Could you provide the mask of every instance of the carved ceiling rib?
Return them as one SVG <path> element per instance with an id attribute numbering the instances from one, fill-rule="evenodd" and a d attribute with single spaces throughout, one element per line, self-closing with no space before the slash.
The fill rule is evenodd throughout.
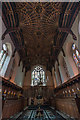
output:
<path id="1" fill-rule="evenodd" d="M 75 41 L 77 39 L 75 35 L 69 26 L 70 21 L 73 16 L 74 8 L 77 9 L 77 3 L 72 3 L 54 2 L 49 2 L 51 3 L 46 2 L 40 3 L 20 2 L 16 2 L 14 6 L 11 5 L 11 3 L 5 3 L 7 2 L 3 3 L 3 12 L 5 16 L 6 16 L 4 21 L 7 21 L 7 25 L 5 26 L 8 26 L 6 30 L 2 36 L 3 41 L 5 37 L 8 33 L 9 34 L 14 38 L 14 41 L 16 49 L 14 50 L 13 56 L 13 58 L 16 51 L 17 50 L 19 53 L 24 65 L 25 65 L 26 69 L 28 69 L 32 66 L 36 64 L 42 64 L 44 65 L 50 70 L 54 64 L 58 54 L 61 49 L 62 51 L 62 46 L 65 40 L 64 41 L 65 35 L 66 35 L 70 33 Z M 11 26 L 10 24 L 11 21 Z M 16 22 L 17 20 L 17 24 Z"/>

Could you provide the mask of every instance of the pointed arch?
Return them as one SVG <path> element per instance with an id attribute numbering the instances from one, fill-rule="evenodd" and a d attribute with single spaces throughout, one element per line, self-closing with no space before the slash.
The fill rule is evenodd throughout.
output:
<path id="1" fill-rule="evenodd" d="M 39 81 L 40 82 L 42 82 L 42 86 L 46 86 L 45 77 L 45 72 L 43 68 L 41 66 L 37 65 L 37 67 L 36 65 L 32 71 L 31 76 L 31 86 L 35 86 L 38 85 Z M 41 78 L 41 81 L 40 80 Z"/>
<path id="2" fill-rule="evenodd" d="M 80 71 L 80 53 L 76 45 L 76 44 L 73 43 L 71 47 L 72 55 L 74 61 L 79 71 Z"/>
<path id="3" fill-rule="evenodd" d="M 4 43 L 2 46 L 2 50 L 0 52 L 0 76 L 3 77 L 5 76 L 6 71 L 8 67 L 8 65 L 10 61 L 12 54 L 12 48 L 10 43 Z"/>

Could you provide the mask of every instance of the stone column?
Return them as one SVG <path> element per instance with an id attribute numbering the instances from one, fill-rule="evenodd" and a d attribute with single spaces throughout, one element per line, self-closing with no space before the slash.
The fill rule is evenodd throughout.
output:
<path id="1" fill-rule="evenodd" d="M 57 86 L 59 85 L 58 77 L 57 76 L 56 72 L 55 70 L 55 75 Z"/>
<path id="2" fill-rule="evenodd" d="M 57 87 L 57 83 L 55 75 L 55 70 L 53 66 L 52 70 L 52 74 L 54 87 L 56 88 Z"/>
<path id="3" fill-rule="evenodd" d="M 64 57 L 64 59 L 66 63 L 66 65 L 70 75 L 70 77 L 74 76 L 74 74 L 70 64 L 69 63 L 66 57 Z"/>
<path id="4" fill-rule="evenodd" d="M 64 82 L 64 78 L 61 70 L 61 67 L 59 65 L 59 69 L 61 77 L 62 83 Z"/>

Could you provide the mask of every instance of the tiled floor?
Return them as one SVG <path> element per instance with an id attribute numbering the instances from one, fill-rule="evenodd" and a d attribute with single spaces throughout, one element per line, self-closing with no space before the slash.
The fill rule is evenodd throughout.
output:
<path id="1" fill-rule="evenodd" d="M 43 109 L 43 117 L 37 117 L 36 119 L 36 109 L 33 110 L 32 108 L 32 110 L 28 109 L 27 111 L 23 112 L 21 116 L 18 118 L 14 120 L 66 120 L 57 113 L 53 110 L 49 109 Z"/>

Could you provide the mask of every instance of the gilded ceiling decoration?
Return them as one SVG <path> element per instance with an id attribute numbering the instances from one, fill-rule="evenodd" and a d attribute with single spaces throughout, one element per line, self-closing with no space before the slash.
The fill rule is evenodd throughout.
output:
<path id="1" fill-rule="evenodd" d="M 15 3 L 3 3 L 3 14 L 6 16 L 4 21 L 7 27 L 8 28 L 12 27 L 16 27 L 14 32 L 10 34 L 19 53 L 22 61 L 26 68 L 28 67 L 29 68 L 34 65 L 38 64 L 45 65 L 46 67 L 51 69 L 51 68 L 54 64 L 56 58 L 61 48 L 63 43 L 63 39 L 65 35 L 65 33 L 59 32 L 58 28 L 61 27 L 68 27 L 70 24 L 70 20 L 74 21 L 71 19 L 73 16 L 73 12 L 75 13 L 77 4 L 72 3 L 54 2 L 39 2 L 41 3 L 37 2 L 32 3 L 28 2 L 17 2 Z M 75 11 L 72 10 L 75 8 Z M 20 49 L 17 48 L 21 47 L 20 48 Z M 16 30 L 17 28 L 17 32 Z"/>

